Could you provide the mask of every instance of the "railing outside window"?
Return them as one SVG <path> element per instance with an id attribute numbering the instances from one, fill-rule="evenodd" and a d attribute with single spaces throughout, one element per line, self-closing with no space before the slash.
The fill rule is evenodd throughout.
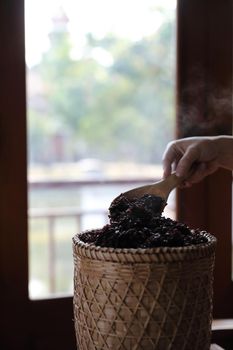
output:
<path id="1" fill-rule="evenodd" d="M 66 196 L 77 193 L 83 198 L 86 196 L 94 203 L 85 204 L 85 199 L 83 205 L 79 199 L 80 205 L 73 206 L 31 207 L 29 210 L 29 235 L 30 257 L 30 277 L 29 292 L 31 298 L 45 297 L 49 295 L 68 294 L 72 294 L 72 271 L 73 267 L 72 258 L 72 236 L 77 233 L 87 229 L 104 226 L 108 221 L 108 208 L 112 199 L 121 192 L 127 189 L 144 184 L 157 181 L 159 178 L 145 180 L 140 178 L 132 180 L 109 180 L 100 182 L 98 181 L 71 181 L 67 182 L 63 181 L 53 182 L 31 182 L 29 188 L 29 192 L 33 196 L 37 192 L 44 195 L 46 191 L 48 196 L 58 195 L 59 190 L 64 196 L 67 191 Z M 174 197 L 172 194 L 164 214 L 175 218 Z M 89 193 L 93 192 L 96 197 L 96 188 L 99 188 L 98 197 L 91 200 Z"/>

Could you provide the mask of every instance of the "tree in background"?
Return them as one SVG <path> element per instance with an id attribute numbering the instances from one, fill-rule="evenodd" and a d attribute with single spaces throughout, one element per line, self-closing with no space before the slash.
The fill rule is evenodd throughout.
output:
<path id="1" fill-rule="evenodd" d="M 136 42 L 120 38 L 110 34 L 102 39 L 96 39 L 90 32 L 86 37 L 86 46 L 81 58 L 73 59 L 69 33 L 67 29 L 68 20 L 63 13 L 63 18 L 57 18 L 54 22 L 54 29 L 50 34 L 50 48 L 43 56 L 41 62 L 28 73 L 39 75 L 42 82 L 43 90 L 41 97 L 43 109 L 37 99 L 29 101 L 30 157 L 33 161 L 76 160 L 87 157 L 96 157 L 104 160 L 146 162 L 161 163 L 161 153 L 169 139 L 173 138 L 174 120 L 174 50 L 172 37 L 174 32 L 174 19 L 167 19 L 155 33 Z M 49 151 L 51 145 L 48 140 L 58 140 L 58 134 L 63 142 L 63 151 L 59 155 Z"/>

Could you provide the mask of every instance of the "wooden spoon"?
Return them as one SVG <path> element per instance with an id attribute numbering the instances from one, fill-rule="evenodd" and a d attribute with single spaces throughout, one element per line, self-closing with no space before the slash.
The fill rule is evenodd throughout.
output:
<path id="1" fill-rule="evenodd" d="M 179 185 L 185 180 L 181 177 L 177 177 L 174 172 L 173 174 L 172 174 L 166 178 L 155 183 L 149 185 L 145 185 L 140 187 L 134 188 L 121 194 L 121 195 L 115 198 L 112 203 L 115 203 L 117 199 L 121 196 L 123 196 L 130 200 L 135 198 L 139 198 L 146 194 L 153 195 L 159 197 L 161 197 L 164 202 L 163 208 L 161 208 L 161 212 L 163 210 L 166 204 L 169 195 L 172 190 Z"/>

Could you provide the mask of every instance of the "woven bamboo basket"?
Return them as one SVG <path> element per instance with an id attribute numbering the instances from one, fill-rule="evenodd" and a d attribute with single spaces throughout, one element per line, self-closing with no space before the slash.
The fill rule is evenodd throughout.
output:
<path id="1" fill-rule="evenodd" d="M 77 234 L 73 239 L 74 271 L 74 297 L 73 301 L 76 338 L 79 350 L 103 350 L 107 349 L 126 350 L 210 350 L 210 342 L 212 315 L 212 286 L 216 238 L 206 233 L 207 243 L 194 246 L 176 248 L 126 249 L 103 248 L 81 242 Z"/>

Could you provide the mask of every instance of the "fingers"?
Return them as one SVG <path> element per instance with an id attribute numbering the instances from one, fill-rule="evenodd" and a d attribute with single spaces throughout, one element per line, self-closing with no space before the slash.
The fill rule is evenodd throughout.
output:
<path id="1" fill-rule="evenodd" d="M 169 143 L 164 153 L 162 158 L 163 164 L 163 177 L 165 178 L 171 174 L 172 170 L 175 170 L 176 166 L 176 165 L 181 157 L 177 151 L 176 144 L 174 143 Z M 172 166 L 174 166 L 174 169 L 172 169 Z"/>
<path id="2" fill-rule="evenodd" d="M 200 164 L 196 164 L 195 167 L 193 167 L 191 175 L 183 182 L 182 187 L 183 188 L 191 187 L 194 183 L 198 183 L 199 182 L 205 177 L 206 169 L 206 164 L 204 163 L 198 163 Z"/>
<path id="3" fill-rule="evenodd" d="M 176 171 L 176 175 L 182 177 L 188 177 L 191 171 L 192 166 L 199 160 L 199 150 L 197 147 L 189 146 L 186 150 L 182 157 L 177 165 Z"/>
<path id="4" fill-rule="evenodd" d="M 199 164 L 195 166 L 195 170 L 192 172 L 191 176 L 187 178 L 184 182 L 181 187 L 184 188 L 192 186 L 192 185 L 201 181 L 207 176 L 211 174 L 216 171 L 218 167 L 216 163 L 217 162 L 209 162 L 205 163 L 199 163 Z"/>
<path id="5" fill-rule="evenodd" d="M 171 142 L 168 144 L 163 156 L 163 164 L 164 176 L 165 178 L 171 174 L 172 170 L 176 170 L 176 175 L 185 179 L 185 181 L 182 185 L 182 187 L 187 187 L 193 184 L 202 180 L 206 176 L 216 171 L 219 166 L 218 156 L 218 152 L 214 146 L 213 141 L 208 138 L 200 137 L 190 138 L 182 139 Z"/>
<path id="6" fill-rule="evenodd" d="M 172 169 L 172 165 L 176 171 L 176 175 L 182 177 L 187 177 L 193 164 L 198 160 L 199 154 L 198 148 L 191 145 L 187 146 L 183 150 L 182 143 L 177 142 L 173 142 L 173 143 L 168 144 L 163 156 L 163 163 L 164 177 L 166 177 L 171 174 Z"/>

